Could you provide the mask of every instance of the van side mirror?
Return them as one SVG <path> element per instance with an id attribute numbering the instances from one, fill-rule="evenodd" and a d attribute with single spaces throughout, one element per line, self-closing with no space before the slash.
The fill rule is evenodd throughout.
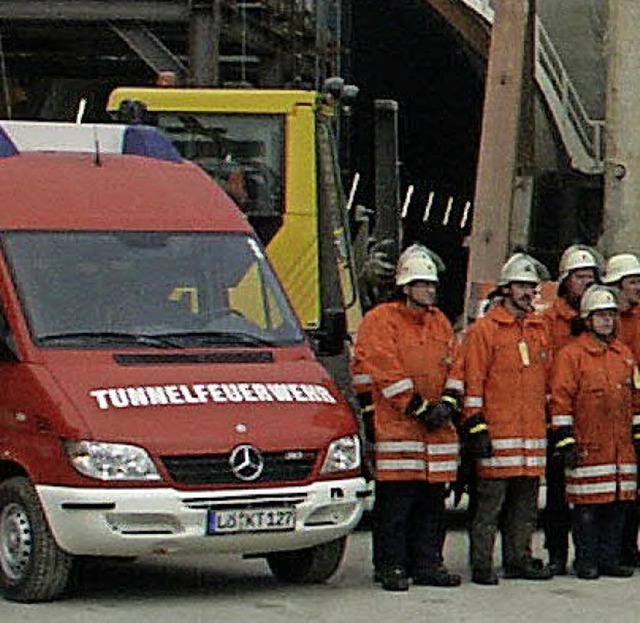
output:
<path id="1" fill-rule="evenodd" d="M 327 308 L 322 311 L 321 323 L 320 330 L 316 333 L 317 339 L 316 341 L 318 354 L 324 356 L 335 356 L 341 354 L 344 350 L 344 343 L 347 337 L 347 326 L 346 311 L 341 308 Z"/>

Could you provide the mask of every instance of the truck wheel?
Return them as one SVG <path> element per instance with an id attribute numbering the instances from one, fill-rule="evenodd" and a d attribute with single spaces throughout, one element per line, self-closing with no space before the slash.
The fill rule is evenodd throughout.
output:
<path id="1" fill-rule="evenodd" d="M 13 601 L 24 602 L 38 602 L 51 600 L 59 596 L 66 588 L 69 580 L 73 557 L 60 549 L 54 540 L 40 505 L 36 491 L 28 479 L 23 477 L 14 477 L 0 484 L 0 585 L 6 598 Z"/>
<path id="2" fill-rule="evenodd" d="M 267 562 L 272 572 L 277 579 L 284 582 L 303 584 L 308 583 L 322 583 L 329 579 L 337 570 L 343 558 L 346 544 L 346 536 L 334 541 L 309 548 L 300 550 L 279 552 L 267 555 Z"/>

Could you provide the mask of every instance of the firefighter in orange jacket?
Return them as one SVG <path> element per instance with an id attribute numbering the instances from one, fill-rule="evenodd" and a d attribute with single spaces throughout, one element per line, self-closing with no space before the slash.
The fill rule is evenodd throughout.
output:
<path id="1" fill-rule="evenodd" d="M 623 253 L 611 256 L 608 260 L 603 280 L 605 284 L 616 288 L 619 293 L 618 298 L 619 308 L 618 337 L 632 352 L 636 361 L 640 363 L 640 262 L 635 254 Z M 640 553 L 638 549 L 638 534 L 639 518 L 637 505 L 632 505 L 628 509 L 629 513 L 625 523 L 622 552 L 622 561 L 626 566 L 640 566 Z"/>
<path id="2" fill-rule="evenodd" d="M 634 379 L 637 375 L 634 359 L 630 350 L 615 337 L 618 312 L 616 297 L 612 290 L 603 286 L 594 285 L 585 292 L 581 302 L 581 317 L 585 319 L 586 331 L 558 354 L 552 379 L 551 409 L 555 448 L 567 467 L 566 486 L 568 503 L 573 504 L 573 535 L 576 553 L 575 570 L 580 579 L 597 579 L 601 574 L 618 577 L 630 577 L 635 568 L 620 565 L 621 541 L 626 508 L 637 498 L 637 470 L 633 439 L 633 407 Z"/>
<path id="3" fill-rule="evenodd" d="M 494 545 L 500 514 L 504 510 L 502 530 L 506 577 L 532 579 L 547 579 L 551 577 L 550 569 L 530 556 L 530 542 L 536 525 L 539 478 L 543 476 L 546 459 L 546 396 L 551 350 L 550 338 L 544 320 L 533 309 L 536 286 L 549 275 L 544 266 L 526 254 L 516 253 L 502 267 L 499 283 L 503 290 L 504 300 L 472 325 L 467 336 L 465 363 L 464 429 L 467 452 L 478 459 L 477 509 L 470 527 L 472 582 L 484 585 L 496 585 L 499 579 L 492 566 Z"/>
<path id="4" fill-rule="evenodd" d="M 552 346 L 554 355 L 573 339 L 580 314 L 580 300 L 585 290 L 599 279 L 604 268 L 603 257 L 594 249 L 585 245 L 572 245 L 564 251 L 559 262 L 558 295 L 551 307 L 543 313 L 552 338 Z M 549 565 L 554 575 L 565 575 L 567 571 L 567 562 L 569 547 L 569 534 L 571 527 L 571 513 L 565 498 L 565 478 L 563 462 L 555 459 L 552 453 L 552 444 L 548 446 L 546 473 L 546 504 L 543 517 L 544 521 L 545 545 L 549 553 Z"/>
<path id="5" fill-rule="evenodd" d="M 452 421 L 458 407 L 455 399 L 442 395 L 451 360 L 454 336 L 450 323 L 435 305 L 438 272 L 443 268 L 441 260 L 423 246 L 420 251 L 401 256 L 397 267 L 396 284 L 402 291 L 405 300 L 380 304 L 367 314 L 360 325 L 355 346 L 355 358 L 364 361 L 364 369 L 370 377 L 375 415 L 376 540 L 382 585 L 385 590 L 403 591 L 408 589 L 410 575 L 415 585 L 456 586 L 460 585 L 460 576 L 448 572 L 443 565 L 442 552 L 445 537 L 444 510 L 446 483 L 455 481 L 458 458 L 457 436 Z"/>

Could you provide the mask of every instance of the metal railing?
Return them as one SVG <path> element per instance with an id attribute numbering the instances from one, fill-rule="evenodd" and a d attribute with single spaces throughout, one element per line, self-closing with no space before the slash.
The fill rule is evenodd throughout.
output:
<path id="1" fill-rule="evenodd" d="M 554 45 L 540 19 L 536 17 L 535 66 L 535 78 L 542 92 L 570 159 L 572 167 L 582 172 L 595 174 L 604 172 L 604 133 L 605 121 L 591 119 L 583 105 L 578 91 L 572 81 Z M 495 15 L 492 0 L 460 0 L 492 25 Z"/>

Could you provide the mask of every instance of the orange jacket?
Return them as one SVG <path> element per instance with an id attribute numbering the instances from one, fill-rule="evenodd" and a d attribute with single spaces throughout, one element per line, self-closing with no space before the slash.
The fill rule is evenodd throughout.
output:
<path id="1" fill-rule="evenodd" d="M 572 340 L 571 329 L 572 321 L 579 316 L 579 312 L 575 309 L 562 297 L 557 297 L 551 306 L 543 312 L 543 316 L 546 322 L 552 341 L 553 352 L 556 353 L 564 346 Z"/>
<path id="2" fill-rule="evenodd" d="M 494 457 L 479 460 L 479 475 L 484 478 L 506 478 L 522 476 L 539 477 L 544 474 L 546 445 L 545 405 L 551 354 L 550 336 L 543 318 L 537 313 L 528 314 L 520 321 L 502 305 L 497 305 L 470 327 L 466 343 L 464 420 L 480 413 L 484 416 L 493 445 Z"/>
<path id="3" fill-rule="evenodd" d="M 636 305 L 627 310 L 620 313 L 618 329 L 618 337 L 631 351 L 636 361 L 640 361 L 640 305 Z"/>
<path id="4" fill-rule="evenodd" d="M 445 384 L 445 389 L 455 393 L 462 397 L 465 391 L 465 386 L 464 367 L 466 348 L 466 332 L 457 340 L 454 349 L 453 361 Z"/>
<path id="5" fill-rule="evenodd" d="M 634 359 L 631 352 L 620 340 L 616 340 L 607 348 L 588 333 L 584 333 L 558 354 L 552 377 L 551 415 L 553 428 L 572 425 L 580 456 L 578 467 L 567 471 L 566 486 L 568 502 L 578 504 L 605 503 L 617 500 L 634 500 L 636 496 L 636 461 L 632 438 L 633 409 L 632 404 Z"/>
<path id="6" fill-rule="evenodd" d="M 454 427 L 450 424 L 432 432 L 405 411 L 415 392 L 432 401 L 440 400 L 451 361 L 454 336 L 451 326 L 444 314 L 434 307 L 424 311 L 411 310 L 404 302 L 392 302 L 379 305 L 367 313 L 359 327 L 355 347 L 355 359 L 371 378 L 375 411 L 375 458 L 377 480 L 415 480 L 433 482 L 445 482 L 455 480 L 458 460 L 458 444 Z"/>

